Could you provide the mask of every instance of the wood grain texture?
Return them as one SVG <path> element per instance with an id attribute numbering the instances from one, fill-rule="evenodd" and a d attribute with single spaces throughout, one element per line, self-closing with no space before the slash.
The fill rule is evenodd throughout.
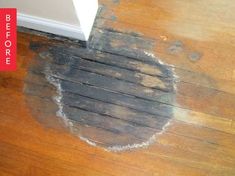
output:
<path id="1" fill-rule="evenodd" d="M 130 38 L 138 36 L 144 41 L 152 41 L 144 46 L 148 46 L 148 52 L 158 57 L 165 63 L 171 64 L 178 78 L 177 83 L 176 102 L 170 106 L 174 106 L 173 117 L 170 125 L 164 133 L 158 137 L 157 142 L 147 148 L 117 153 L 107 152 L 100 148 L 91 146 L 68 133 L 60 124 L 53 124 L 53 128 L 42 126 L 36 119 L 37 115 L 47 116 L 54 122 L 56 107 L 52 112 L 53 107 L 50 100 L 41 100 L 42 94 L 31 99 L 38 111 L 32 112 L 25 94 L 25 82 L 34 83 L 38 86 L 43 83 L 39 76 L 26 79 L 32 64 L 36 61 L 35 57 L 37 53 L 28 48 L 31 42 L 57 45 L 61 45 L 60 41 L 46 37 L 18 32 L 18 72 L 4 72 L 0 73 L 0 157 L 0 175 L 35 175 L 63 175 L 67 176 L 88 175 L 111 175 L 115 176 L 126 175 L 141 175 L 146 176 L 169 175 L 180 176 L 184 175 L 199 176 L 233 176 L 235 172 L 235 127 L 234 116 L 235 112 L 234 103 L 235 84 L 234 43 L 234 3 L 230 0 L 218 1 L 220 0 L 192 1 L 179 0 L 149 1 L 140 0 L 136 1 L 125 0 L 115 1 L 100 0 L 100 3 L 104 5 L 95 25 L 96 30 L 106 30 L 110 33 L 114 31 L 127 34 Z M 87 63 L 94 72 L 98 72 L 95 68 L 102 68 L 103 64 L 110 65 L 106 73 L 112 74 L 121 69 L 139 72 L 150 76 L 161 75 L 161 70 L 156 70 L 148 62 L 142 65 L 142 60 L 126 63 L 126 61 L 120 60 L 120 56 L 108 61 L 101 54 L 94 65 L 92 58 L 78 59 L 83 71 Z M 118 54 L 122 45 L 115 36 L 109 35 L 109 43 L 113 41 L 113 47 L 105 45 L 98 49 L 98 44 L 93 45 L 96 49 Z M 115 114 L 112 107 L 101 103 L 100 106 L 106 107 L 106 113 Z M 44 88 L 48 94 L 55 91 L 52 85 Z M 93 135 L 95 130 L 82 129 L 84 134 Z M 96 128 L 96 132 L 100 138 L 105 138 L 102 130 Z M 131 54 L 124 50 L 129 57 L 136 56 L 137 50 L 133 49 Z M 112 141 L 112 134 L 105 133 L 107 142 Z M 88 105 L 90 99 L 84 98 L 80 103 Z M 139 104 L 129 103 L 134 108 L 140 108 Z M 150 124 L 150 114 L 144 122 Z M 49 111 L 40 111 L 40 109 L 50 107 Z M 147 47 L 139 48 L 135 46 L 141 51 L 146 51 Z M 133 80 L 128 72 L 127 81 Z M 43 92 L 30 89 L 34 94 Z M 118 70 L 110 69 L 118 64 Z M 93 42 L 97 41 L 93 38 Z"/>

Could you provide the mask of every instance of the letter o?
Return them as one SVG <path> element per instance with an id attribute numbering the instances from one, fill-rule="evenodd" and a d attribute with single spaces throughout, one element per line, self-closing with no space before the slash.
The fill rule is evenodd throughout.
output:
<path id="1" fill-rule="evenodd" d="M 9 47 L 7 48 L 11 47 L 12 44 L 10 40 L 6 40 L 5 43 L 5 47 Z"/>

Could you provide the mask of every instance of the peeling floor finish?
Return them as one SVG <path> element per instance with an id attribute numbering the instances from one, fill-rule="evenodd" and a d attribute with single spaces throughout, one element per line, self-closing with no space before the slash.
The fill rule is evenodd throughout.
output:
<path id="1" fill-rule="evenodd" d="M 45 46 L 41 43 L 31 43 L 31 49 L 36 50 L 41 50 L 35 58 L 30 67 L 30 71 L 25 83 L 25 93 L 27 97 L 26 101 L 33 114 L 38 114 L 37 111 L 41 112 L 37 117 L 38 121 L 47 126 L 52 127 L 59 124 L 73 134 L 77 136 L 82 140 L 94 146 L 100 146 L 110 151 L 120 151 L 135 148 L 146 147 L 155 142 L 157 136 L 161 134 L 170 123 L 172 116 L 174 100 L 174 74 L 171 67 L 162 63 L 152 54 L 146 51 L 142 53 L 137 51 L 139 46 L 151 47 L 142 42 L 141 38 L 129 35 L 130 40 L 126 40 L 125 34 L 118 33 L 98 30 L 99 34 L 92 37 L 89 47 L 89 49 L 84 47 L 71 44 Z M 51 120 L 49 114 L 57 113 L 58 119 Z M 152 68 L 153 72 L 143 70 L 141 65 Z M 32 106 L 31 101 L 37 101 L 38 106 Z M 45 100 L 48 101 L 47 108 L 39 108 L 44 106 Z M 131 43 L 136 45 L 135 51 L 131 51 L 132 48 Z M 126 56 L 129 50 L 133 56 Z M 116 42 L 122 47 L 115 48 Z M 120 51 L 122 48 L 126 51 Z M 134 66 L 138 64 L 139 68 Z"/>

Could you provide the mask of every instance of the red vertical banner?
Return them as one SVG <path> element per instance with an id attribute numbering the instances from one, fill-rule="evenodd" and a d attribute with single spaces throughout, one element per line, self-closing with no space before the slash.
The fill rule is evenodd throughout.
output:
<path id="1" fill-rule="evenodd" d="M 16 43 L 17 37 L 17 12 L 15 8 L 0 8 L 0 71 L 12 71 L 16 70 L 16 57 L 17 41 Z"/>

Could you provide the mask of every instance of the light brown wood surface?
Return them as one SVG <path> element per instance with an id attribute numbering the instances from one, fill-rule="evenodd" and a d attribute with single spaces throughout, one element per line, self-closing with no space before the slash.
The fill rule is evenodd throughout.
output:
<path id="1" fill-rule="evenodd" d="M 18 32 L 18 68 L 16 72 L 0 72 L 0 175 L 7 176 L 15 175 L 19 176 L 26 175 L 34 176 L 41 175 L 54 175 L 73 176 L 83 175 L 92 176 L 96 175 L 119 176 L 170 176 L 235 176 L 235 52 L 235 17 L 234 13 L 235 3 L 231 0 L 201 0 L 197 1 L 175 0 L 148 0 L 123 0 L 117 1 L 101 0 L 100 3 L 104 6 L 96 25 L 105 28 L 109 28 L 128 33 L 132 32 L 155 41 L 156 45 L 151 52 L 165 63 L 170 64 L 175 68 L 175 73 L 178 77 L 177 82 L 176 103 L 172 120 L 169 126 L 163 134 L 159 135 L 156 142 L 147 148 L 115 153 L 105 151 L 101 148 L 91 146 L 63 130 L 47 128 L 43 126 L 36 120 L 25 101 L 24 88 L 24 81 L 27 75 L 29 66 L 36 54 L 28 48 L 30 41 L 41 41 L 51 43 L 50 39 L 25 33 Z M 177 52 L 169 52 L 169 49 L 175 41 L 180 41 L 183 45 Z M 199 53 L 200 57 L 197 61 L 191 61 L 190 54 L 194 52 Z"/>

